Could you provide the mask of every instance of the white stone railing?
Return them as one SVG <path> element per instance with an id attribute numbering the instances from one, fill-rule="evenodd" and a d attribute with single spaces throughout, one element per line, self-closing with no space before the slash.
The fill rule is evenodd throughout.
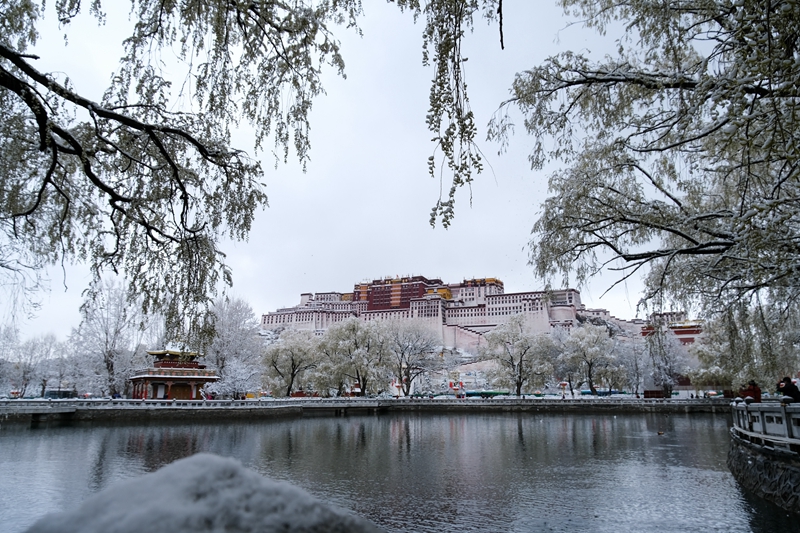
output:
<path id="1" fill-rule="evenodd" d="M 471 398 L 467 399 L 417 398 L 321 398 L 317 397 L 295 398 L 270 398 L 239 400 L 223 400 L 107 399 L 8 399 L 0 400 L 0 413 L 42 411 L 49 409 L 188 409 L 236 409 L 273 408 L 295 406 L 310 408 L 385 407 L 408 405 L 435 406 L 459 405 L 480 406 L 509 406 L 531 405 L 554 406 L 604 405 L 640 407 L 666 405 L 679 408 L 683 406 L 714 405 L 727 407 L 728 403 L 720 399 L 647 399 L 581 396 L 564 399 L 550 397 L 542 398 L 531 396 L 523 398 L 509 396 L 486 399 Z M 800 420 L 800 405 L 796 409 Z M 765 423 L 766 428 L 775 422 Z M 800 437 L 800 426 L 796 433 Z M 775 403 L 776 410 L 781 408 Z"/>
<path id="2" fill-rule="evenodd" d="M 756 445 L 800 454 L 800 404 L 785 403 L 776 401 L 757 403 L 748 403 L 737 398 L 732 404 L 733 425 L 731 429 L 733 436 Z"/>
<path id="3" fill-rule="evenodd" d="M 19 399 L 7 400 L 0 400 L 0 412 L 5 411 L 58 408 L 93 409 L 138 409 L 179 408 L 186 409 L 275 407 L 293 405 L 299 405 L 308 399 L 301 399 L 289 398 L 285 399 L 215 400 L 176 400 L 154 399 L 143 400 L 139 399 L 76 399 L 35 399 L 23 400 Z"/>

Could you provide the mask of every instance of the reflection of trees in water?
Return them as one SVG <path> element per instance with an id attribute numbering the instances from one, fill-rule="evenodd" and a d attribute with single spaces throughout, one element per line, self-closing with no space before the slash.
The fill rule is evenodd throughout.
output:
<path id="1" fill-rule="evenodd" d="M 350 492 L 406 490 L 410 486 L 422 485 L 421 493 L 433 493 L 467 485 L 473 493 L 491 496 L 501 489 L 492 479 L 500 471 L 511 484 L 531 476 L 547 481 L 562 479 L 564 470 L 575 471 L 576 464 L 631 459 L 653 461 L 656 454 L 670 464 L 686 460 L 687 455 L 698 466 L 720 468 L 719 451 L 727 449 L 727 432 L 708 432 L 709 418 L 699 417 L 654 415 L 548 415 L 521 413 L 517 415 L 394 416 L 288 420 L 254 424 L 150 425 L 141 427 L 93 428 L 98 438 L 92 443 L 91 490 L 107 485 L 108 472 L 118 460 L 139 464 L 142 471 L 151 471 L 180 458 L 204 451 L 233 457 L 269 476 L 295 481 L 311 489 L 320 479 L 343 485 L 357 485 L 364 489 L 348 488 Z M 702 434 L 709 442 L 703 446 L 684 447 L 678 436 L 685 432 Z M 715 423 L 725 425 L 727 421 L 722 414 Z"/>
<path id="2" fill-rule="evenodd" d="M 150 472 L 174 461 L 201 452 L 215 453 L 220 455 L 238 457 L 243 463 L 249 463 L 248 459 L 253 457 L 255 434 L 251 428 L 243 424 L 185 425 L 176 425 L 161 424 L 127 429 L 124 445 L 118 447 L 119 453 L 127 458 L 141 463 L 145 472 Z"/>
<path id="3" fill-rule="evenodd" d="M 202 451 L 235 457 L 268 477 L 290 481 L 317 495 L 401 531 L 409 522 L 429 530 L 446 518 L 473 514 L 465 508 L 506 509 L 506 516 L 492 518 L 499 531 L 510 528 L 516 515 L 508 509 L 530 499 L 547 500 L 553 487 L 581 490 L 591 487 L 599 471 L 602 482 L 634 490 L 629 471 L 618 466 L 627 462 L 643 465 L 643 472 L 652 464 L 672 465 L 687 461 L 702 468 L 725 470 L 723 458 L 727 444 L 725 431 L 708 431 L 708 423 L 726 425 L 726 418 L 650 415 L 577 415 L 522 413 L 505 415 L 426 415 L 295 419 L 253 424 L 236 423 L 205 425 L 151 425 L 104 432 L 96 443 L 91 488 L 104 486 L 115 454 L 150 471 L 175 460 Z M 701 447 L 685 441 L 692 434 L 701 435 L 705 442 Z M 117 434 L 125 435 L 123 442 L 114 443 Z"/>
<path id="4" fill-rule="evenodd" d="M 380 428 L 362 419 L 354 418 L 335 418 L 326 420 L 314 419 L 302 419 L 265 425 L 258 434 L 259 458 L 256 468 L 261 472 L 276 478 L 297 480 L 302 484 L 312 484 L 319 479 L 341 479 L 347 485 L 349 479 L 356 483 L 373 474 L 365 472 L 366 467 L 389 463 L 385 448 L 381 444 L 387 441 Z"/>
<path id="5" fill-rule="evenodd" d="M 261 471 L 275 478 L 290 479 L 318 495 L 322 484 L 334 492 L 333 501 L 384 523 L 407 521 L 404 530 L 411 523 L 418 525 L 425 522 L 438 523 L 446 516 L 457 516 L 457 510 L 453 506 L 462 488 L 458 469 L 449 469 L 442 457 L 447 451 L 448 434 L 453 430 L 447 418 L 435 419 L 415 416 L 399 417 L 388 416 L 375 418 L 341 418 L 322 420 L 296 420 L 288 424 L 272 425 L 260 435 Z"/>
<path id="6" fill-rule="evenodd" d="M 110 449 L 109 443 L 110 435 L 108 432 L 104 432 L 101 436 L 96 450 L 94 450 L 94 457 L 89 480 L 89 487 L 92 492 L 96 492 L 106 486 L 108 476 L 111 472 L 110 462 L 108 456 Z"/>
<path id="7" fill-rule="evenodd" d="M 325 500 L 341 505 L 381 523 L 387 530 L 456 531 L 438 526 L 451 521 L 463 529 L 509 531 L 546 530 L 555 514 L 573 517 L 575 529 L 588 528 L 595 514 L 605 516 L 614 509 L 619 531 L 636 530 L 631 521 L 634 516 L 650 517 L 663 515 L 663 508 L 677 509 L 669 515 L 691 525 L 693 517 L 675 515 L 680 511 L 700 516 L 685 494 L 702 494 L 704 508 L 719 510 L 720 524 L 748 523 L 753 507 L 739 495 L 725 464 L 728 442 L 728 415 L 574 415 L 530 413 L 315 418 L 248 423 L 121 426 L 51 429 L 26 436 L 16 448 L 33 466 L 41 457 L 74 457 L 59 468 L 27 475 L 47 478 L 49 487 L 64 487 L 65 494 L 47 497 L 69 506 L 116 480 L 153 470 L 173 460 L 202 451 L 232 456 L 269 477 L 291 481 Z M 16 437 L 5 433 L 6 445 Z"/>

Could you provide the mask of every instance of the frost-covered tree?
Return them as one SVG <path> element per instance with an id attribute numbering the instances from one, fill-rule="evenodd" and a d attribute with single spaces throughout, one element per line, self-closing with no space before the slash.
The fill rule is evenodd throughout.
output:
<path id="1" fill-rule="evenodd" d="M 19 337 L 19 331 L 15 326 L 9 325 L 4 325 L 0 330 L 0 360 L 8 361 L 16 351 L 18 343 L 20 342 Z"/>
<path id="2" fill-rule="evenodd" d="M 74 387 L 74 380 L 72 379 L 74 375 L 70 360 L 65 352 L 66 346 L 66 342 L 60 342 L 58 351 L 51 360 L 49 366 L 51 389 L 58 391 L 72 390 Z"/>
<path id="3" fill-rule="evenodd" d="M 208 306 L 219 282 L 231 280 L 218 244 L 223 236 L 241 239 L 248 233 L 256 209 L 265 204 L 260 164 L 230 143 L 230 135 L 241 120 L 254 125 L 257 147 L 271 134 L 280 154 L 293 144 L 302 160 L 308 151 L 308 115 L 312 99 L 322 91 L 318 74 L 323 63 L 339 70 L 344 66 L 328 24 L 352 23 L 361 6 L 355 1 L 299 3 L 198 1 L 171 3 L 149 0 L 136 0 L 130 4 L 130 34 L 120 36 L 124 49 L 120 63 L 101 99 L 96 102 L 75 91 L 64 73 L 46 73 L 37 68 L 36 43 L 45 11 L 44 1 L 13 0 L 0 5 L 0 135 L 3 145 L 0 158 L 2 241 L 16 245 L 0 261 L 26 263 L 34 255 L 42 263 L 88 258 L 98 277 L 102 270 L 123 270 L 130 281 L 129 293 L 148 309 L 163 309 L 172 329 L 204 330 L 205 320 L 186 320 L 183 314 Z M 76 17 L 95 16 L 102 22 L 104 9 L 119 9 L 109 2 L 55 1 L 55 15 L 65 29 Z M 189 97 L 192 106 L 176 107 L 176 98 Z M 161 52 L 177 56 L 168 66 Z"/>
<path id="4" fill-rule="evenodd" d="M 596 374 L 598 383 L 602 383 L 608 391 L 624 389 L 629 380 L 629 374 L 628 369 L 615 352 L 614 357 L 607 361 L 597 369 Z"/>
<path id="5" fill-rule="evenodd" d="M 48 389 L 59 391 L 86 392 L 90 391 L 81 387 L 84 376 L 84 371 L 85 367 L 81 364 L 81 358 L 76 357 L 74 346 L 70 341 L 70 337 L 67 340 L 59 342 L 57 351 L 53 358 L 49 361 L 47 367 L 50 377 L 48 385 Z"/>
<path id="6" fill-rule="evenodd" d="M 619 363 L 624 369 L 624 386 L 630 389 L 631 394 L 638 395 L 644 383 L 644 378 L 648 374 L 649 368 L 647 345 L 643 340 L 638 338 L 623 339 L 617 343 L 616 350 L 617 359 Z"/>
<path id="7" fill-rule="evenodd" d="M 558 351 L 558 356 L 553 360 L 554 370 L 554 377 L 559 380 L 566 382 L 570 392 L 571 397 L 575 397 L 574 388 L 581 385 L 581 366 L 575 358 L 564 357 L 565 347 L 565 343 L 569 336 L 569 330 L 562 327 L 556 327 L 551 330 L 550 335 Z"/>
<path id="8" fill-rule="evenodd" d="M 143 349 L 140 342 L 145 326 L 144 318 L 138 307 L 129 305 L 125 288 L 111 281 L 103 281 L 96 290 L 89 293 L 81 309 L 82 321 L 80 325 L 71 337 L 77 355 L 91 360 L 90 367 L 97 365 L 96 370 L 104 379 L 105 383 L 99 384 L 101 393 L 110 395 L 123 394 L 129 376 L 136 367 L 143 366 Z"/>
<path id="9" fill-rule="evenodd" d="M 592 394 L 596 396 L 595 380 L 597 371 L 610 363 L 615 359 L 614 352 L 615 340 L 610 336 L 607 327 L 588 324 L 573 328 L 564 338 L 560 348 L 561 353 L 558 357 L 562 366 L 576 372 L 578 377 L 587 383 Z"/>
<path id="10" fill-rule="evenodd" d="M 9 325 L 0 328 L 0 395 L 6 396 L 13 388 L 11 383 L 13 372 L 13 365 L 11 361 L 11 356 L 15 353 L 17 344 L 19 343 L 19 333 L 16 327 Z"/>
<path id="11" fill-rule="evenodd" d="M 108 392 L 108 377 L 101 357 L 88 356 L 82 349 L 77 330 L 73 329 L 72 333 L 66 343 L 67 349 L 70 354 L 71 367 L 74 373 L 74 388 L 80 394 L 90 394 L 96 396 L 105 396 Z M 119 367 L 123 365 L 115 365 Z M 120 387 L 124 387 L 123 383 Z"/>
<path id="12" fill-rule="evenodd" d="M 345 364 L 346 362 L 342 354 L 334 350 L 327 344 L 326 339 L 322 339 L 320 345 L 320 357 L 317 365 L 311 370 L 309 375 L 310 379 L 313 383 L 315 390 L 321 391 L 324 396 L 341 396 L 345 394 L 349 385 L 354 384 L 354 380 L 349 376 L 345 374 L 346 369 Z"/>
<path id="13" fill-rule="evenodd" d="M 20 397 L 32 394 L 42 396 L 50 378 L 48 367 L 49 360 L 55 356 L 59 348 L 59 344 L 54 334 L 45 334 L 28 339 L 16 345 L 16 349 L 13 355 L 10 370 L 10 379 L 12 387 L 19 392 Z"/>
<path id="14" fill-rule="evenodd" d="M 575 275 L 580 282 L 609 265 L 622 266 L 622 277 L 649 270 L 647 298 L 665 297 L 719 307 L 721 303 L 764 291 L 773 302 L 792 302 L 800 296 L 797 271 L 800 260 L 800 100 L 800 4 L 794 0 L 560 0 L 560 4 L 590 28 L 601 33 L 620 32 L 616 54 L 597 60 L 576 51 L 566 51 L 517 76 L 505 108 L 516 107 L 525 117 L 524 125 L 536 143 L 531 158 L 535 170 L 554 160 L 560 168 L 550 176 L 550 191 L 531 238 L 532 262 L 538 274 L 549 278 Z M 494 136 L 508 135 L 514 118 L 501 112 L 494 122 Z"/>
<path id="15" fill-rule="evenodd" d="M 263 342 L 259 335 L 259 329 L 258 320 L 250 304 L 240 298 L 218 298 L 214 303 L 212 318 L 214 325 L 214 339 L 209 346 L 205 354 L 206 361 L 218 371 L 223 382 L 227 373 L 227 364 L 232 361 L 239 361 L 240 367 L 249 365 L 255 368 L 261 364 Z"/>
<path id="16" fill-rule="evenodd" d="M 278 341 L 267 347 L 264 359 L 264 382 L 273 393 L 288 396 L 292 393 L 307 373 L 318 366 L 320 358 L 320 340 L 311 331 L 288 329 L 283 332 Z"/>
<path id="17" fill-rule="evenodd" d="M 248 235 L 256 210 L 266 205 L 261 164 L 240 147 L 231 146 L 231 133 L 244 123 L 254 127 L 253 150 L 260 151 L 270 142 L 277 160 L 287 160 L 291 147 L 303 164 L 310 157 L 309 118 L 314 99 L 325 91 L 320 80 L 325 67 L 344 75 L 344 62 L 335 32 L 354 28 L 361 13 L 361 0 L 298 0 L 293 2 L 200 0 L 176 2 L 133 0 L 128 5 L 130 24 L 119 37 L 124 49 L 117 68 L 99 100 L 77 91 L 66 72 L 45 72 L 39 65 L 37 43 L 46 16 L 55 18 L 68 36 L 70 23 L 82 17 L 95 17 L 99 23 L 121 10 L 114 2 L 11 0 L 0 4 L 0 272 L 19 286 L 36 286 L 41 267 L 61 261 L 89 261 L 98 283 L 103 271 L 122 271 L 129 281 L 128 294 L 149 314 L 162 310 L 171 333 L 186 329 L 189 340 L 207 340 L 212 328 L 206 313 L 221 282 L 231 284 L 231 274 L 219 245 L 223 238 L 243 239 Z M 456 187 L 471 182 L 473 169 L 480 170 L 480 158 L 473 142 L 476 132 L 462 69 L 461 39 L 481 13 L 495 18 L 497 0 L 396 0 L 400 9 L 425 18 L 423 62 L 434 70 L 427 122 L 437 150 L 428 163 L 433 176 L 440 156 L 454 180 L 450 195 L 439 199 L 431 216 L 450 223 Z"/>
<path id="18" fill-rule="evenodd" d="M 13 365 L 9 360 L 0 358 L 0 396 L 7 397 L 7 396 L 12 388 L 11 381 Z"/>
<path id="19" fill-rule="evenodd" d="M 358 383 L 360 387 L 360 396 L 379 392 L 386 388 L 386 380 L 389 373 L 387 352 L 386 348 L 387 340 L 377 322 L 365 322 L 356 318 L 350 318 L 327 329 L 321 344 L 322 356 L 319 369 L 320 373 L 330 377 L 330 385 L 341 393 L 345 385 Z"/>
<path id="20" fill-rule="evenodd" d="M 646 337 L 646 343 L 651 365 L 651 376 L 655 385 L 661 388 L 665 398 L 670 398 L 678 377 L 687 375 L 689 371 L 686 352 L 675 334 L 669 329 L 665 323 L 657 322 L 652 325 L 652 329 Z"/>
<path id="21" fill-rule="evenodd" d="M 405 396 L 410 395 L 414 381 L 424 374 L 435 372 L 445 369 L 448 362 L 444 355 L 444 351 L 439 340 L 425 323 L 411 320 L 396 320 L 381 323 L 382 334 L 386 337 L 386 348 L 390 367 L 392 372 L 401 385 L 402 391 Z"/>
<path id="22" fill-rule="evenodd" d="M 220 380 L 210 384 L 205 385 L 203 390 L 207 393 L 213 393 L 219 398 L 231 398 L 238 399 L 244 397 L 249 392 L 251 393 L 260 391 L 262 386 L 262 370 L 259 365 L 253 364 L 253 362 L 236 359 L 230 359 L 226 367 L 225 373 Z"/>
<path id="23" fill-rule="evenodd" d="M 517 396 L 521 396 L 523 387 L 530 385 L 544 385 L 547 379 L 553 375 L 553 363 L 558 355 L 558 349 L 550 335 L 543 333 L 532 333 L 526 325 L 524 315 L 514 315 L 505 323 L 500 325 L 483 336 L 487 344 L 482 348 L 481 357 L 497 362 L 497 369 L 491 376 L 492 382 L 498 385 L 511 387 Z"/>
<path id="24" fill-rule="evenodd" d="M 776 382 L 784 376 L 793 376 L 800 363 L 800 323 L 796 312 L 787 313 L 777 306 L 758 303 L 754 304 L 739 302 L 725 308 L 704 323 L 704 335 L 690 349 L 700 362 L 700 367 L 691 371 L 691 381 L 699 385 L 723 386 L 735 389 L 752 380 L 762 384 Z"/>
<path id="25" fill-rule="evenodd" d="M 68 360 L 65 353 L 65 343 L 61 342 L 53 334 L 49 334 L 35 339 L 39 344 L 38 348 L 41 353 L 41 359 L 38 365 L 38 373 L 39 395 L 44 397 L 47 389 L 62 390 L 63 386 L 68 385 L 68 377 L 71 373 Z"/>

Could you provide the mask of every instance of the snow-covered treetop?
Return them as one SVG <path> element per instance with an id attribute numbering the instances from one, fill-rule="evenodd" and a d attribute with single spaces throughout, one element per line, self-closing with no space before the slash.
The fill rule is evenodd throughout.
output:
<path id="1" fill-rule="evenodd" d="M 517 106 L 525 115 L 525 129 L 536 139 L 531 161 L 535 169 L 554 159 L 563 164 L 550 178 L 550 192 L 531 239 L 532 261 L 540 275 L 546 277 L 575 275 L 580 282 L 612 263 L 622 266 L 621 278 L 648 269 L 648 298 L 664 297 L 714 306 L 721 299 L 746 297 L 763 289 L 786 302 L 799 296 L 800 238 L 800 40 L 800 3 L 793 0 L 701 0 L 666 2 L 659 0 L 562 0 L 561 4 L 591 28 L 603 33 L 623 28 L 616 55 L 598 61 L 568 50 L 517 76 L 507 106 Z M 510 115 L 499 114 L 494 122 L 493 136 L 502 139 L 514 128 Z"/>

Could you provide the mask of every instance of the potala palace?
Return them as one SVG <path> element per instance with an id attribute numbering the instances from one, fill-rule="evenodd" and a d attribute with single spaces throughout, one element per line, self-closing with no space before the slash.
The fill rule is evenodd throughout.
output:
<path id="1" fill-rule="evenodd" d="M 415 319 L 428 325 L 441 339 L 442 345 L 473 352 L 480 344 L 482 335 L 508 320 L 513 315 L 522 314 L 532 332 L 546 332 L 556 326 L 571 328 L 578 320 L 578 315 L 612 320 L 628 330 L 641 330 L 644 321 L 626 321 L 615 319 L 604 309 L 587 309 L 581 304 L 580 293 L 574 289 L 505 293 L 503 282 L 495 278 L 470 279 L 454 284 L 446 284 L 438 279 L 429 279 L 423 276 L 411 276 L 380 279 L 356 284 L 352 293 L 329 292 L 301 294 L 300 305 L 262 315 L 262 329 L 276 329 L 289 327 L 323 332 L 332 325 L 351 317 L 357 317 L 365 321 L 398 319 L 402 320 Z"/>

